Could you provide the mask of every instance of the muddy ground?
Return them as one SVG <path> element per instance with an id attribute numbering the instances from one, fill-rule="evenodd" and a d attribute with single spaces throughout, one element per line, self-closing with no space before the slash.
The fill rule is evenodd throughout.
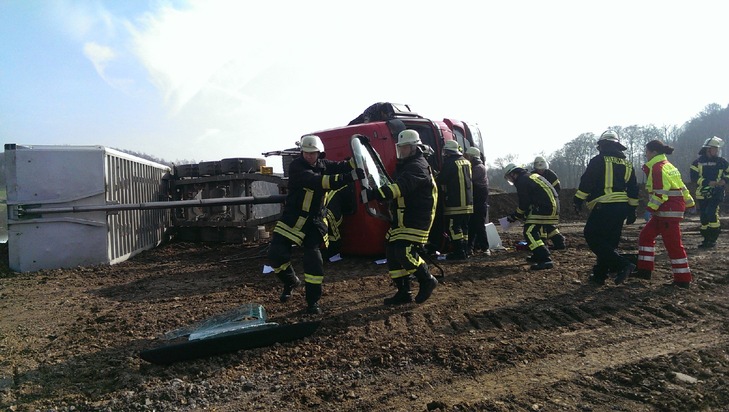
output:
<path id="1" fill-rule="evenodd" d="M 518 229 L 500 235 L 508 248 L 461 263 L 441 262 L 446 278 L 426 303 L 387 307 L 381 301 L 394 292 L 385 267 L 375 264 L 373 258 L 349 257 L 327 265 L 321 316 L 305 315 L 302 290 L 285 304 L 278 301 L 279 286 L 274 276 L 261 274 L 265 245 L 210 245 L 172 242 L 116 265 L 20 274 L 3 271 L 0 287 L 0 411 L 571 411 L 729 411 L 729 284 L 726 224 L 718 249 L 699 252 L 698 219 L 693 215 L 683 223 L 684 238 L 696 282 L 687 290 L 665 286 L 670 267 L 664 248 L 658 246 L 657 269 L 651 281 L 631 279 L 624 285 L 591 286 L 585 281 L 594 259 L 581 236 L 583 222 L 577 217 L 560 225 L 568 239 L 569 249 L 554 252 L 555 268 L 532 273 L 524 260 L 526 254 L 512 248 L 521 236 Z M 139 358 L 139 352 L 162 344 L 161 335 L 252 301 L 264 306 L 271 322 L 287 324 L 310 320 L 322 321 L 313 336 L 292 342 L 164 366 L 154 365 Z M 634 254 L 641 221 L 625 228 L 621 248 Z M 295 250 L 295 268 L 301 274 L 300 253 Z"/>

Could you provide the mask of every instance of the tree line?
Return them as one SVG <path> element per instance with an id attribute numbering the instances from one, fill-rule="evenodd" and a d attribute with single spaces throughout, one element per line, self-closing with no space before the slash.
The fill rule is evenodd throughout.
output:
<path id="1" fill-rule="evenodd" d="M 634 125 L 625 127 L 615 126 L 606 128 L 618 132 L 622 144 L 627 147 L 626 156 L 634 165 L 639 184 L 645 182 L 645 174 L 640 170 L 645 161 L 644 156 L 645 143 L 658 138 L 676 149 L 669 159 L 680 171 L 684 180 L 688 180 L 691 163 L 698 157 L 698 153 L 706 139 L 716 136 L 722 138 L 726 143 L 729 136 L 729 105 L 724 109 L 718 104 L 714 103 L 706 106 L 704 110 L 681 126 L 664 126 L 660 127 L 653 125 L 642 126 Z M 593 133 L 583 133 L 565 144 L 562 148 L 548 155 L 540 154 L 549 162 L 549 168 L 558 174 L 562 188 L 577 188 L 581 177 L 590 159 L 597 154 L 597 141 L 600 136 Z M 510 163 L 517 163 L 518 155 L 508 154 L 489 163 L 489 187 L 506 191 L 512 190 L 503 177 L 504 167 Z M 531 172 L 532 166 L 531 159 L 524 167 Z"/>

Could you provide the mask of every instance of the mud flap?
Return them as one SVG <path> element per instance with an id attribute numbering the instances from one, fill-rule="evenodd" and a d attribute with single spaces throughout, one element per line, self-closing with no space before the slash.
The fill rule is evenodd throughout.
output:
<path id="1" fill-rule="evenodd" d="M 203 358 L 233 352 L 240 350 L 269 346 L 278 343 L 288 342 L 304 338 L 313 334 L 321 322 L 315 322 L 304 322 L 286 325 L 270 324 L 263 324 L 230 333 L 219 334 L 202 339 L 190 340 L 180 343 L 162 346 L 140 352 L 139 356 L 145 361 L 156 364 L 167 365 L 176 362 Z"/>

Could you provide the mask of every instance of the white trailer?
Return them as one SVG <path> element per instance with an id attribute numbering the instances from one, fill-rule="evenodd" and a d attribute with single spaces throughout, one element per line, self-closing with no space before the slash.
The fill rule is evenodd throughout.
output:
<path id="1" fill-rule="evenodd" d="M 74 146 L 5 144 L 5 153 L 8 221 L 8 248 L 10 269 L 21 272 L 116 263 L 121 262 L 142 251 L 153 248 L 161 242 L 170 223 L 170 211 L 166 209 L 105 211 L 95 210 L 86 212 L 48 213 L 33 211 L 45 207 L 60 208 L 152 202 L 167 200 L 167 190 L 164 186 L 170 173 L 170 167 L 101 146 Z"/>

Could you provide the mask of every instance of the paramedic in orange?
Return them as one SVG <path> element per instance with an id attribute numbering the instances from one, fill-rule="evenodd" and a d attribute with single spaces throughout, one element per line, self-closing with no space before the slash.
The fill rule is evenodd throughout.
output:
<path id="1" fill-rule="evenodd" d="M 649 200 L 646 209 L 651 215 L 650 219 L 640 232 L 639 239 L 638 271 L 632 276 L 649 280 L 654 266 L 656 236 L 661 236 L 670 259 L 673 275 L 673 285 L 688 288 L 692 279 L 687 257 L 682 241 L 681 229 L 679 225 L 684 216 L 684 210 L 694 207 L 694 200 L 683 182 L 679 171 L 667 159 L 666 155 L 670 155 L 674 151 L 673 147 L 666 145 L 661 140 L 653 140 L 646 144 L 645 153 L 647 163 L 642 167 L 647 176 L 646 189 L 649 194 Z"/>

